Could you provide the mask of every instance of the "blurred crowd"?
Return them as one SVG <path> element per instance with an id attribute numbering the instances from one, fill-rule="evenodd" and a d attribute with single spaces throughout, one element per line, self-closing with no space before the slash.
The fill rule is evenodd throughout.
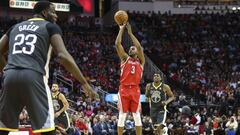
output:
<path id="1" fill-rule="evenodd" d="M 66 46 L 71 54 L 75 59 L 77 63 L 83 72 L 83 73 L 87 78 L 90 82 L 96 86 L 101 86 L 104 90 L 116 92 L 118 88 L 116 84 L 118 84 L 118 80 L 119 76 L 118 68 L 119 64 L 117 63 L 118 61 L 118 57 L 116 57 L 114 47 L 114 40 L 115 42 L 114 36 L 110 33 L 88 32 L 76 33 L 78 34 L 71 32 L 66 32 L 65 35 L 65 40 Z M 65 70 L 60 70 L 62 69 L 55 61 L 51 61 L 51 65 L 56 71 L 54 72 L 57 72 L 65 76 L 69 79 L 73 79 L 74 78 L 70 75 L 65 74 Z M 77 88 L 81 88 L 78 85 Z"/>
<path id="2" fill-rule="evenodd" d="M 134 18 L 134 23 L 138 30 L 138 34 L 145 49 L 145 53 L 153 60 L 178 88 L 195 94 L 195 98 L 201 98 L 201 101 L 217 103 L 223 98 L 230 101 L 232 105 L 239 103 L 240 99 L 239 91 L 237 86 L 240 76 L 239 48 L 240 40 L 240 25 L 238 22 L 240 19 L 239 13 L 215 14 L 187 14 L 173 15 L 170 13 L 158 14 L 150 12 L 144 13 L 135 12 L 135 13 L 130 14 L 130 18 Z"/>
<path id="3" fill-rule="evenodd" d="M 164 14 L 151 12 L 145 13 L 134 12 L 129 14 L 130 21 L 138 38 L 143 46 L 146 53 L 154 62 L 167 76 L 171 86 L 175 90 L 195 95 L 188 100 L 185 94 L 176 94 L 177 100 L 170 109 L 169 117 L 167 121 L 169 129 L 173 132 L 184 129 L 182 132 L 187 132 L 194 134 L 197 132 L 205 132 L 210 135 L 210 132 L 237 131 L 240 119 L 240 112 L 238 108 L 240 101 L 240 84 L 239 80 L 240 76 L 240 55 L 239 51 L 240 37 L 240 17 L 239 13 L 215 14 L 184 14 L 174 15 L 169 12 Z M 60 26 L 63 30 L 65 43 L 68 50 L 73 56 L 83 73 L 92 84 L 101 88 L 109 92 L 117 92 L 119 83 L 119 60 L 115 52 L 114 43 L 118 27 L 114 26 L 102 30 L 100 23 L 92 17 L 77 17 L 71 16 L 68 21 L 59 22 Z M 116 129 L 117 113 L 107 107 L 107 103 L 101 98 L 99 102 L 81 98 L 81 88 L 79 84 L 74 81 L 74 92 L 64 87 L 62 92 L 68 95 L 68 98 L 74 101 L 71 106 L 75 111 L 71 112 L 72 131 L 76 134 L 81 132 L 86 134 L 90 133 L 94 133 L 98 135 L 116 134 Z M 50 64 L 50 83 L 58 73 L 68 79 L 74 80 L 71 74 L 69 74 L 57 63 L 57 59 L 53 59 Z M 12 25 L 24 19 L 18 19 L 6 18 L 0 18 L 0 37 Z M 176 106 L 188 105 L 193 106 L 193 111 L 194 116 L 188 119 L 183 120 Z M 143 116 L 144 129 L 144 135 L 152 134 L 153 128 L 150 120 L 148 116 Z M 126 124 L 126 134 L 130 133 L 134 131 L 132 118 L 128 117 Z M 25 111 L 20 116 L 23 123 L 27 121 L 27 116 Z M 203 107 L 194 110 L 194 106 L 204 103 Z M 148 81 L 144 79 L 143 83 Z M 218 107 L 209 107 L 216 105 Z M 195 123 L 193 122 L 195 117 Z"/>
<path id="4" fill-rule="evenodd" d="M 183 116 L 179 110 L 180 106 L 175 106 L 174 103 L 168 109 L 168 115 L 166 121 L 166 125 L 169 130 L 169 135 L 240 135 L 240 108 L 229 108 L 225 113 L 220 111 L 222 109 L 217 106 L 197 106 L 191 105 L 192 112 L 190 116 Z M 70 122 L 71 128 L 70 126 L 68 134 L 71 135 L 117 135 L 117 129 L 118 113 L 105 105 L 104 101 L 96 100 L 92 101 L 87 98 L 77 97 L 77 96 L 73 98 L 76 103 L 71 101 L 70 104 L 72 110 L 69 110 Z M 143 135 L 152 135 L 154 131 L 154 127 L 149 116 L 147 115 L 142 115 L 143 131 Z M 125 125 L 124 135 L 135 135 L 134 121 L 132 116 L 128 115 Z M 26 125 L 30 124 L 29 117 L 26 111 L 24 109 L 20 115 L 20 125 Z M 179 105 L 181 105 L 180 101 L 174 101 Z"/>

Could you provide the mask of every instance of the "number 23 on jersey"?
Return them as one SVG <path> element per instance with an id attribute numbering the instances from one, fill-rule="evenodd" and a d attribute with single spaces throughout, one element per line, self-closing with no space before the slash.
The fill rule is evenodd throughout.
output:
<path id="1" fill-rule="evenodd" d="M 13 46 L 13 50 L 12 54 L 23 54 L 21 53 L 25 54 L 30 55 L 34 52 L 35 46 L 35 44 L 37 40 L 37 36 L 34 34 L 30 34 L 26 35 L 22 34 L 18 34 L 17 36 L 16 34 L 14 41 L 15 39 L 15 42 Z M 28 45 L 28 49 L 27 47 Z"/>

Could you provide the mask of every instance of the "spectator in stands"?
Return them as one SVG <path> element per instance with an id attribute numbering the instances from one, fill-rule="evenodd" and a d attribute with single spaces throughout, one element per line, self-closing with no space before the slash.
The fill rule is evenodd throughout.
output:
<path id="1" fill-rule="evenodd" d="M 88 104 L 85 112 L 85 114 L 87 117 L 91 117 L 93 114 L 93 108 L 89 105 Z"/>
<path id="2" fill-rule="evenodd" d="M 142 122 L 143 126 L 143 132 L 141 132 L 145 135 L 152 135 L 153 133 L 153 127 L 151 122 L 150 124 L 150 118 L 145 116 L 144 118 L 143 116 L 143 124 Z"/>
<path id="3" fill-rule="evenodd" d="M 95 116 L 95 118 L 93 118 L 93 135 L 97 135 L 100 134 L 100 130 L 98 126 L 98 120 Z"/>
<path id="4" fill-rule="evenodd" d="M 86 124 L 85 120 L 81 117 L 76 121 L 75 125 L 78 129 L 81 135 L 82 134 L 87 135 L 88 133 L 88 126 Z"/>
<path id="5" fill-rule="evenodd" d="M 134 134 L 135 130 L 134 129 L 134 121 L 132 116 L 130 115 L 129 114 L 127 118 L 126 119 L 125 126 L 124 130 L 125 129 L 124 135 Z"/>
<path id="6" fill-rule="evenodd" d="M 208 116 L 206 123 L 205 121 L 205 126 L 204 130 L 205 128 L 204 133 L 206 135 L 211 135 L 212 133 L 213 126 L 212 119 L 209 117 Z"/>
<path id="7" fill-rule="evenodd" d="M 227 131 L 227 135 L 236 135 L 236 132 L 238 127 L 238 123 L 235 117 L 233 115 L 227 123 L 226 122 Z"/>
<path id="8" fill-rule="evenodd" d="M 207 135 L 213 129 L 215 134 L 219 135 L 218 131 L 223 128 L 224 122 L 219 119 L 225 114 L 228 120 L 229 109 L 227 100 L 231 102 L 231 106 L 233 101 L 236 106 L 240 106 L 240 89 L 238 81 L 240 78 L 240 69 L 239 62 L 240 58 L 239 47 L 239 30 L 240 26 L 239 19 L 239 13 L 215 14 L 183 14 L 175 15 L 169 14 L 151 13 L 147 14 L 134 12 L 128 14 L 134 23 L 135 28 L 139 29 L 138 36 L 144 46 L 145 52 L 153 61 L 167 76 L 169 81 L 178 93 L 185 93 L 179 97 L 179 104 L 183 105 L 189 102 L 187 95 L 195 92 L 200 94 L 206 98 L 198 98 L 204 103 L 208 103 L 203 107 L 206 107 L 205 112 L 201 112 L 209 118 L 205 124 L 205 131 Z M 100 89 L 116 93 L 118 84 L 118 74 L 119 70 L 118 59 L 115 55 L 114 50 L 114 27 L 102 31 L 91 25 L 94 18 L 90 17 L 75 17 L 68 23 L 63 23 L 59 22 L 60 26 L 64 29 L 64 38 L 66 42 L 66 47 L 76 60 L 77 63 L 88 77 L 88 81 L 90 81 Z M 74 92 L 69 92 L 69 98 L 78 103 L 73 105 L 72 108 L 78 111 L 81 115 L 82 119 L 81 121 L 85 121 L 85 116 L 89 116 L 89 121 L 93 121 L 92 126 L 94 134 L 100 132 L 97 127 L 98 123 L 97 116 L 99 114 L 106 113 L 112 116 L 111 118 L 116 117 L 113 110 L 109 113 L 100 100 L 94 101 L 90 103 L 83 98 L 77 98 L 82 95 L 81 86 L 73 80 L 74 86 Z M 177 111 L 173 110 L 174 113 L 169 118 L 170 124 L 176 135 L 180 135 L 180 129 L 185 129 Z M 53 69 L 50 75 L 54 79 L 55 74 L 60 74 L 69 79 L 72 79 L 72 76 L 66 73 L 55 60 L 51 62 L 50 69 Z M 0 18 L 0 35 L 8 28 L 20 20 L 12 19 Z M 79 124 L 75 123 L 81 123 L 77 120 L 79 122 L 74 122 L 73 127 L 89 130 L 90 128 L 83 123 Z M 236 116 L 240 124 L 240 112 Z M 215 107 L 209 108 L 210 105 L 220 105 L 220 107 Z M 78 24 L 79 20 L 84 20 L 84 24 Z M 88 114 L 89 106 L 93 112 Z M 79 33 L 79 29 L 88 31 Z M 182 98 L 183 96 L 186 101 L 183 102 Z M 234 107 L 234 112 L 238 109 Z M 115 124 L 113 119 L 113 128 Z M 147 82 L 147 77 L 144 81 Z M 106 120 L 107 124 L 110 121 Z M 226 86 L 230 86 L 228 89 Z M 195 101 L 194 97 L 192 100 Z"/>
<path id="9" fill-rule="evenodd" d="M 20 122 L 20 125 L 30 125 L 30 123 L 28 113 L 25 108 L 24 108 L 20 114 L 19 118 Z"/>
<path id="10" fill-rule="evenodd" d="M 236 107 L 240 107 L 240 103 L 239 105 L 240 101 L 240 87 L 238 87 L 235 95 L 236 102 L 235 100 L 236 104 Z"/>
<path id="11" fill-rule="evenodd" d="M 112 120 L 110 124 L 111 124 L 112 134 L 113 135 L 117 134 L 117 120 L 118 122 L 117 116 L 112 116 L 111 118 Z"/>
<path id="12" fill-rule="evenodd" d="M 92 126 L 90 120 L 90 118 L 86 116 L 84 118 L 85 122 L 85 126 L 86 125 L 88 129 L 87 128 L 88 134 L 92 134 L 93 132 Z"/>
<path id="13" fill-rule="evenodd" d="M 186 101 L 186 96 L 182 93 L 179 97 L 178 104 L 181 106 L 188 105 L 189 104 L 187 100 Z"/>
<path id="14" fill-rule="evenodd" d="M 108 135 L 109 131 L 108 127 L 106 123 L 106 120 L 104 115 L 100 115 L 99 119 L 100 117 L 100 120 L 98 124 L 98 128 L 100 132 L 96 134 L 99 135 Z"/>
<path id="15" fill-rule="evenodd" d="M 114 135 L 118 132 L 117 131 L 114 126 L 116 125 L 112 125 L 117 123 L 114 122 L 113 124 L 113 120 L 110 115 L 107 115 L 106 120 L 106 124 L 108 128 L 109 132 L 108 134 L 110 135 Z"/>

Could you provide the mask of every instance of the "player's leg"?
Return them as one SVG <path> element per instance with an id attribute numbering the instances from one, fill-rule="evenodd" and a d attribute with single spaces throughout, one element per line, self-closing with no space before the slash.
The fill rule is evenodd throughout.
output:
<path id="1" fill-rule="evenodd" d="M 150 108 L 150 115 L 154 129 L 154 134 L 157 135 L 158 135 L 157 126 L 156 125 L 158 122 L 157 117 L 158 119 L 158 110 L 154 109 L 155 108 Z"/>
<path id="2" fill-rule="evenodd" d="M 8 134 L 8 131 L 17 131 L 18 129 L 18 125 L 19 115 L 21 112 L 23 108 L 22 97 L 21 95 L 25 93 L 25 91 L 26 90 L 22 89 L 21 80 L 18 79 L 18 71 L 14 70 L 8 70 L 4 73 L 4 77 L 2 85 L 2 89 L 0 92 L 0 135 Z"/>
<path id="3" fill-rule="evenodd" d="M 125 122 L 127 114 L 128 113 L 119 112 L 118 126 L 117 124 L 118 128 L 117 129 L 118 135 L 123 135 L 124 125 L 125 127 Z"/>
<path id="4" fill-rule="evenodd" d="M 55 127 L 56 135 L 59 135 L 61 133 L 59 128 L 58 127 L 60 126 L 57 126 L 61 124 L 60 123 L 59 117 L 61 116 L 58 117 L 54 119 Z"/>
<path id="5" fill-rule="evenodd" d="M 70 121 L 68 115 L 68 113 L 67 112 L 63 112 L 59 117 L 55 118 L 55 122 L 56 132 L 58 129 L 58 131 L 62 133 L 60 134 L 67 135 L 67 131 L 70 127 Z"/>
<path id="6" fill-rule="evenodd" d="M 26 108 L 29 114 L 32 126 L 33 132 L 34 133 L 41 133 L 45 135 L 50 135 L 55 134 L 54 129 L 55 131 L 54 118 L 54 113 L 52 99 L 51 92 L 47 84 L 47 78 L 43 77 L 43 75 L 39 73 L 34 71 L 26 70 L 25 77 L 26 82 L 28 83 L 27 87 L 28 93 L 28 97 L 26 101 Z"/>
<path id="7" fill-rule="evenodd" d="M 140 112 L 135 112 L 137 113 L 131 113 L 133 114 L 134 122 L 135 120 L 136 131 L 136 135 L 142 135 L 142 127 L 141 116 Z"/>
<path id="8" fill-rule="evenodd" d="M 69 131 L 68 131 L 70 127 L 70 119 L 68 114 L 65 110 L 64 114 L 64 118 L 63 122 L 64 126 L 64 131 L 66 132 L 63 132 L 67 134 Z"/>
<path id="9" fill-rule="evenodd" d="M 157 125 L 157 130 L 159 135 L 167 135 L 168 133 L 167 134 L 168 130 L 166 126 L 166 123 L 165 123 L 167 115 L 167 111 L 165 108 L 163 111 L 159 111 L 157 115 L 158 115 L 157 118 L 157 122 L 158 120 Z"/>
<path id="10" fill-rule="evenodd" d="M 142 135 L 142 128 L 141 113 L 140 114 L 141 110 L 140 94 L 140 90 L 137 86 L 137 88 L 131 89 L 131 100 L 130 107 L 131 105 L 130 112 L 132 112 L 135 123 L 136 129 L 136 135 Z"/>
<path id="11" fill-rule="evenodd" d="M 56 118 L 55 119 L 54 123 L 55 121 L 55 127 L 56 135 L 62 135 L 62 131 L 63 132 L 66 130 L 59 125 L 62 125 L 60 120 L 61 118 L 61 116 L 60 116 Z"/>
<path id="12" fill-rule="evenodd" d="M 125 122 L 127 114 L 128 110 L 129 112 L 129 106 L 130 108 L 129 103 L 130 105 L 128 97 L 124 95 L 126 94 L 120 91 L 118 95 L 118 103 L 119 115 L 117 129 L 118 135 L 123 135 L 124 125 L 125 127 Z"/>
<path id="13" fill-rule="evenodd" d="M 65 129 L 61 127 L 56 125 L 56 127 L 55 125 L 57 135 L 59 134 L 60 135 L 67 135 L 67 133 Z"/>

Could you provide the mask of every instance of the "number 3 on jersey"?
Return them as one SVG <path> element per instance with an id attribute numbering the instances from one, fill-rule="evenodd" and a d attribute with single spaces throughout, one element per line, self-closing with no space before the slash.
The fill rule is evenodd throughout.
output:
<path id="1" fill-rule="evenodd" d="M 131 68 L 131 74 L 135 74 L 135 66 L 132 65 Z"/>
<path id="2" fill-rule="evenodd" d="M 16 41 L 13 46 L 13 50 L 12 54 L 21 54 L 21 53 L 30 55 L 34 52 L 35 46 L 35 44 L 37 40 L 37 36 L 33 34 L 29 34 L 25 36 L 24 34 L 18 34 L 17 36 L 16 34 L 15 41 Z M 31 47 L 29 48 L 31 49 L 27 49 L 26 45 L 27 46 Z M 18 48 L 16 47 L 19 46 Z M 25 44 L 26 46 L 24 46 Z"/>

